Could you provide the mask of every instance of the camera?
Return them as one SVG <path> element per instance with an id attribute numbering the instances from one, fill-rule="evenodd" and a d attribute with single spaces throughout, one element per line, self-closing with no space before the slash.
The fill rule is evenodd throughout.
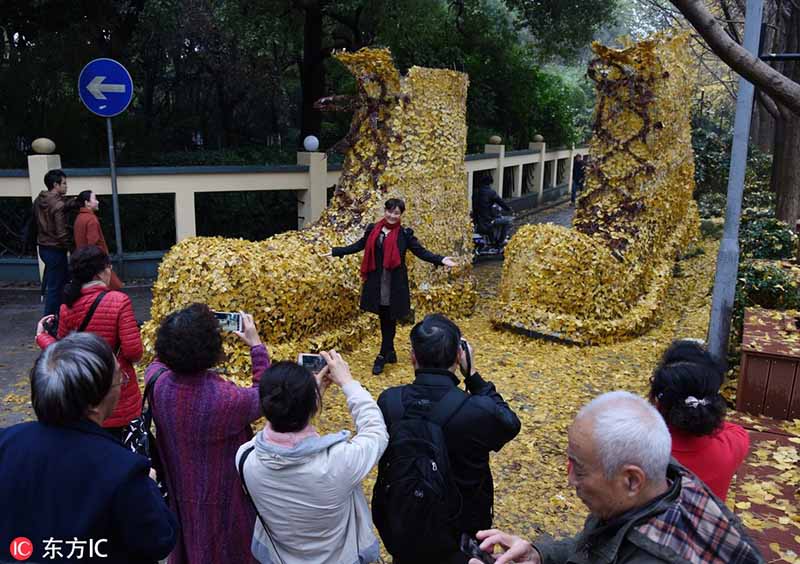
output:
<path id="1" fill-rule="evenodd" d="M 311 372 L 315 374 L 321 371 L 327 364 L 324 358 L 320 354 L 306 353 L 301 353 L 298 358 L 298 364 L 306 368 Z"/>
<path id="2" fill-rule="evenodd" d="M 495 557 L 488 553 L 480 549 L 479 543 L 472 536 L 462 532 L 460 544 L 460 549 L 462 553 L 472 558 L 475 558 L 486 564 L 491 564 L 495 562 Z"/>

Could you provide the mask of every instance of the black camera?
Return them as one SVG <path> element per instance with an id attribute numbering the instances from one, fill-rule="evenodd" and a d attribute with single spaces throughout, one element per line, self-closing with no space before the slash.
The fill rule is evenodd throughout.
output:
<path id="1" fill-rule="evenodd" d="M 495 562 L 495 557 L 488 553 L 481 550 L 478 541 L 466 533 L 461 534 L 460 549 L 462 553 L 472 558 L 475 558 L 486 564 L 491 564 Z"/>

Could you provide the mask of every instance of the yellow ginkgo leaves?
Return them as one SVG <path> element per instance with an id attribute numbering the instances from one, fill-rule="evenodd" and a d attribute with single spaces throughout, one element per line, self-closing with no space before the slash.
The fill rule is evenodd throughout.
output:
<path id="1" fill-rule="evenodd" d="M 413 305 L 418 316 L 435 310 L 457 315 L 471 312 L 476 299 L 471 278 L 471 232 L 463 157 L 465 150 L 467 77 L 460 72 L 413 67 L 405 78 L 400 76 L 387 49 L 335 55 L 356 76 L 359 88 L 352 130 L 345 143 L 347 149 L 342 175 L 328 209 L 316 223 L 303 230 L 285 233 L 260 242 L 215 238 L 192 238 L 179 243 L 164 257 L 153 292 L 152 319 L 144 329 L 146 351 L 153 356 L 155 328 L 169 312 L 198 301 L 220 311 L 243 310 L 254 315 L 262 339 L 269 344 L 275 359 L 293 358 L 298 352 L 352 344 L 377 327 L 374 318 L 359 313 L 360 253 L 341 260 L 322 257 L 331 247 L 351 243 L 362 235 L 367 224 L 381 218 L 385 199 L 401 196 L 408 206 L 403 221 L 427 248 L 439 254 L 458 257 L 460 265 L 452 270 L 438 268 L 409 256 L 408 264 Z M 243 384 L 249 380 L 249 351 L 235 336 L 225 336 L 226 375 Z"/>
<path id="2" fill-rule="evenodd" d="M 699 222 L 692 194 L 695 185 L 690 123 L 690 105 L 685 102 L 693 83 L 687 62 L 687 35 L 657 34 L 650 39 L 617 51 L 595 44 L 597 58 L 590 64 L 589 75 L 596 81 L 598 97 L 585 192 L 579 200 L 572 230 L 552 225 L 527 226 L 513 237 L 506 255 L 499 303 L 493 318 L 496 323 L 583 343 L 600 343 L 639 333 L 652 322 L 667 290 L 676 256 L 698 233 Z"/>

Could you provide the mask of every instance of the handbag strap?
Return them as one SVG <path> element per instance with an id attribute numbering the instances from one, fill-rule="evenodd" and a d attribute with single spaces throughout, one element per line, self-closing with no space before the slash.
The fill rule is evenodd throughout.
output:
<path id="1" fill-rule="evenodd" d="M 104 297 L 109 291 L 103 291 L 96 297 L 78 329 L 76 330 L 79 332 L 84 332 L 88 326 L 91 319 L 97 308 Z"/>
<path id="2" fill-rule="evenodd" d="M 165 366 L 161 366 L 149 380 L 146 385 L 142 399 L 142 406 L 141 410 L 144 415 L 145 411 L 145 401 L 152 411 L 152 396 L 155 384 L 157 380 L 162 374 L 169 369 Z M 148 432 L 149 430 L 149 420 L 145 421 Z M 148 418 L 152 420 L 152 415 Z"/>
<path id="3" fill-rule="evenodd" d="M 283 561 L 275 544 L 269 528 L 260 513 L 251 496 L 247 487 L 244 472 L 244 465 L 247 458 L 252 452 L 255 447 L 251 445 L 243 452 L 238 464 L 238 469 L 244 493 L 250 502 L 260 522 L 268 537 L 278 559 L 281 564 L 283 564 Z"/>

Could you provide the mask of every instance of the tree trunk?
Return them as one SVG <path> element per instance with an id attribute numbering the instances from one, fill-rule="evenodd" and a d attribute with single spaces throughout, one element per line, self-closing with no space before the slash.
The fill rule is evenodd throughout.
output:
<path id="1" fill-rule="evenodd" d="M 320 98 L 324 96 L 325 84 L 325 78 L 322 53 L 323 23 L 322 9 L 319 2 L 313 2 L 305 7 L 304 28 L 304 40 L 303 57 L 301 69 L 302 106 L 301 113 L 301 133 L 298 143 L 301 148 L 306 136 L 313 135 L 319 138 L 320 134 L 322 119 L 321 113 L 312 106 Z"/>
<path id="2" fill-rule="evenodd" d="M 785 107 L 780 107 L 781 118 L 776 125 L 771 185 L 777 196 L 777 217 L 786 222 L 793 228 L 800 214 L 800 116 L 790 111 Z M 780 46 L 781 52 L 800 52 L 800 7 L 787 7 L 787 11 L 779 15 L 784 36 L 782 41 L 775 42 Z M 796 82 L 800 81 L 800 61 L 783 62 L 783 75 Z"/>
<path id="3" fill-rule="evenodd" d="M 782 123 L 776 127 L 775 148 L 772 175 L 772 187 L 777 195 L 777 217 L 786 222 L 793 228 L 800 214 L 800 117 L 786 111 Z"/>
<path id="4" fill-rule="evenodd" d="M 752 118 L 750 139 L 752 144 L 762 151 L 770 153 L 773 152 L 776 121 L 762 103 L 756 102 Z"/>

